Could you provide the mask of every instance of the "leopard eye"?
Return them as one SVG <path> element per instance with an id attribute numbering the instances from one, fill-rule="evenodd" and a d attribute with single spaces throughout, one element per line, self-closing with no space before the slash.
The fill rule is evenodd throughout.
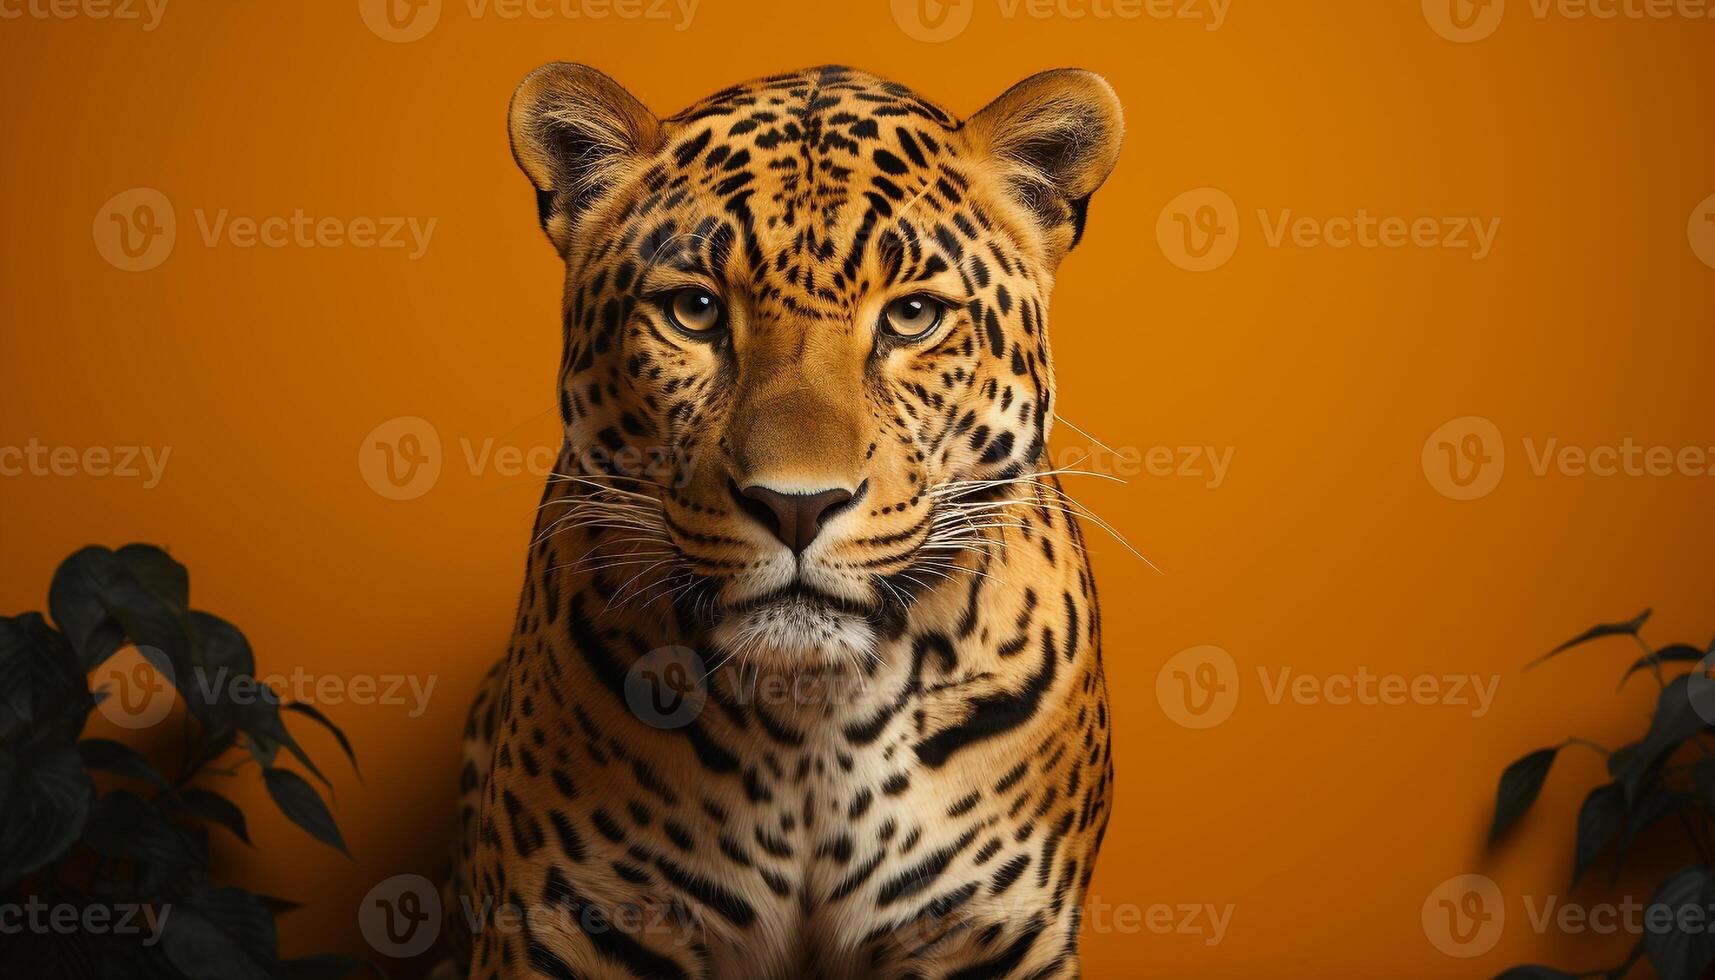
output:
<path id="1" fill-rule="evenodd" d="M 720 327 L 725 321 L 725 312 L 718 298 L 710 290 L 693 287 L 678 290 L 667 297 L 663 305 L 666 314 L 679 329 L 691 334 L 708 334 Z"/>
<path id="2" fill-rule="evenodd" d="M 940 301 L 922 294 L 913 294 L 893 301 L 884 308 L 881 320 L 881 329 L 895 336 L 905 339 L 913 339 L 925 336 L 939 324 L 945 312 L 945 307 Z"/>

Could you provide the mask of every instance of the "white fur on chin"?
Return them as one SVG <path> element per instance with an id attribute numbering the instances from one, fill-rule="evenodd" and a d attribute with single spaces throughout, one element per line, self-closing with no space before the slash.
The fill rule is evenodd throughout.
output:
<path id="1" fill-rule="evenodd" d="M 722 619 L 715 627 L 711 639 L 723 652 L 754 663 L 800 664 L 809 659 L 819 659 L 830 665 L 859 661 L 873 654 L 877 638 L 873 626 L 864 618 L 804 597 L 790 597 Z"/>

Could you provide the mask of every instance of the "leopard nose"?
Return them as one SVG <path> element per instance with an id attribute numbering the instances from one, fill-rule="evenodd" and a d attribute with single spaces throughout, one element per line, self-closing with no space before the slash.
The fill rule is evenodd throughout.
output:
<path id="1" fill-rule="evenodd" d="M 823 522 L 849 505 L 854 499 L 854 493 L 841 488 L 801 493 L 781 492 L 760 484 L 753 484 L 740 489 L 733 483 L 734 496 L 742 507 L 766 527 L 795 554 L 801 554 L 815 539 Z M 860 485 L 859 494 L 865 489 Z"/>

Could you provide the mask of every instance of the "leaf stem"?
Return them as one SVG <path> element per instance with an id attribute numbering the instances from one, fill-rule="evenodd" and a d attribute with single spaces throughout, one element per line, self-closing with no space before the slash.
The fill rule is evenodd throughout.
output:
<path id="1" fill-rule="evenodd" d="M 1643 651 L 1648 662 L 1652 673 L 1656 680 L 1659 688 L 1666 688 L 1666 683 L 1660 661 L 1655 650 L 1646 643 L 1638 632 L 1634 632 L 1630 634 Z"/>

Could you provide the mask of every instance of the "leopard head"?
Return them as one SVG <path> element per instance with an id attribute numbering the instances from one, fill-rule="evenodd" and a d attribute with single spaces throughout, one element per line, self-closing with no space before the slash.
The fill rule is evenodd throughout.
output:
<path id="1" fill-rule="evenodd" d="M 1088 201 L 1116 164 L 1123 126 L 1119 100 L 1100 76 L 1070 69 L 1032 75 L 963 122 L 900 85 L 848 68 L 822 67 L 731 86 L 671 117 L 659 118 L 611 78 L 585 66 L 555 63 L 529 74 L 515 94 L 508 119 L 514 157 L 535 188 L 540 222 L 565 264 L 560 405 L 567 440 L 558 478 L 574 486 L 563 521 L 618 535 L 595 567 L 635 571 L 633 593 L 672 598 L 680 614 L 703 617 L 715 643 L 728 651 L 797 659 L 862 654 L 923 594 L 961 570 L 988 530 L 949 500 L 998 496 L 1040 466 L 1053 415 L 1054 389 L 1047 323 L 1053 272 L 1082 234 Z"/>

